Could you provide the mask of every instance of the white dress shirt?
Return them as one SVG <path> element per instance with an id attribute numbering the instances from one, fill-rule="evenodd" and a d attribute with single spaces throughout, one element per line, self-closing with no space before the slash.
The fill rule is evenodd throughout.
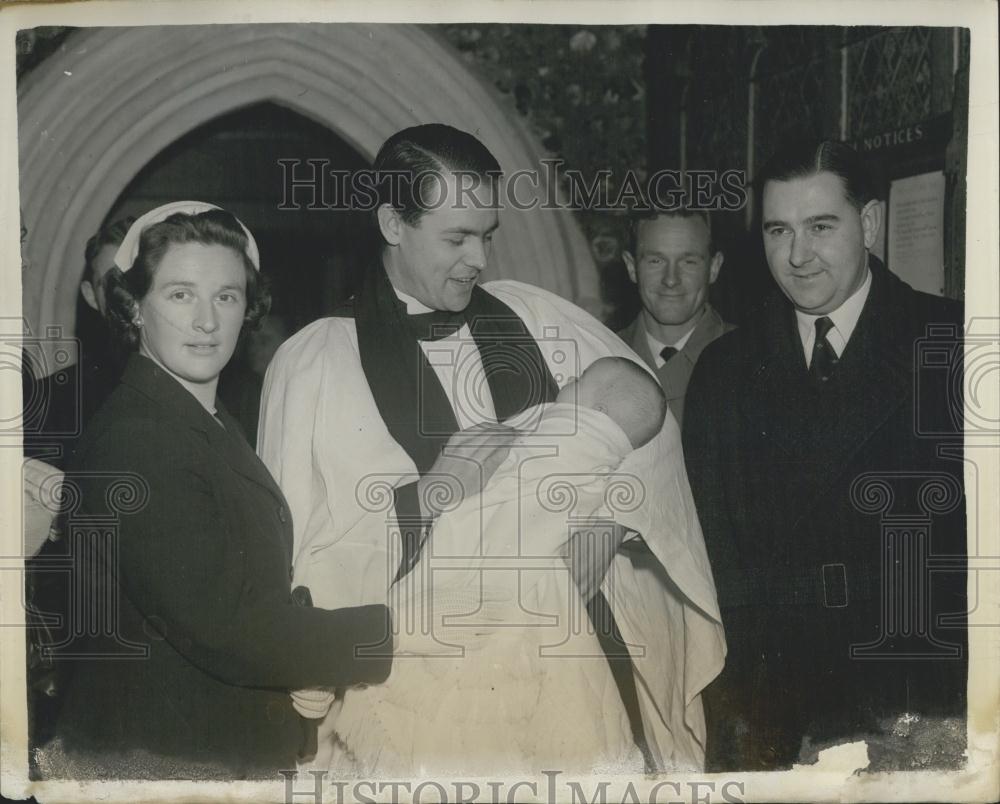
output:
<path id="1" fill-rule="evenodd" d="M 661 351 L 668 345 L 680 352 L 690 339 L 697 325 L 697 320 L 694 325 L 679 339 L 673 344 L 667 344 L 663 343 L 651 335 L 648 331 L 644 329 L 648 343 L 656 365 L 657 369 L 662 368 L 667 362 L 661 357 Z"/>
<path id="2" fill-rule="evenodd" d="M 838 358 L 841 356 L 856 326 L 870 291 L 871 283 L 871 271 L 866 269 L 866 278 L 861 286 L 835 310 L 824 315 L 832 321 L 833 326 L 826 335 L 826 339 L 834 350 Z M 816 334 L 815 321 L 823 316 L 809 314 L 796 310 L 796 316 L 807 368 L 810 366 Z"/>

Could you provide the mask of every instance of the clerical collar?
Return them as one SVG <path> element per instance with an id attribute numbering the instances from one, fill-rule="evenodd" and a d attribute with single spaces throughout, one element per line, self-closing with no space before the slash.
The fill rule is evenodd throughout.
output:
<path id="1" fill-rule="evenodd" d="M 856 326 L 870 291 L 872 279 L 871 270 L 866 266 L 866 276 L 862 285 L 835 310 L 825 314 L 835 326 L 826 337 L 833 345 L 838 356 L 842 353 Z M 795 310 L 799 333 L 806 355 L 810 355 L 815 337 L 815 322 L 822 315 L 814 315 Z"/>
<path id="2" fill-rule="evenodd" d="M 406 304 L 406 312 L 411 315 L 423 313 L 434 312 L 433 308 L 427 306 L 415 298 L 393 286 L 392 287 L 393 291 L 398 298 Z"/>

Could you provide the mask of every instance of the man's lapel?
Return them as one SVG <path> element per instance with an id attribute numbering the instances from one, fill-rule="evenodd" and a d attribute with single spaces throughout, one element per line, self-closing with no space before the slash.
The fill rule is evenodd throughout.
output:
<path id="1" fill-rule="evenodd" d="M 645 363 L 654 371 L 656 371 L 655 361 L 649 346 L 642 320 L 641 312 L 632 322 L 632 323 L 621 332 L 620 336 Z"/>
<path id="2" fill-rule="evenodd" d="M 769 453 L 803 471 L 795 478 L 796 494 L 789 494 L 793 522 L 806 514 L 819 496 L 829 493 L 830 486 L 886 420 L 911 398 L 906 360 L 892 334 L 892 314 L 883 277 L 873 275 L 872 289 L 857 326 L 836 368 L 836 386 L 816 389 L 807 371 L 793 310 L 785 300 L 770 302 L 763 315 L 764 334 L 762 356 L 752 375 L 740 409 L 763 439 L 771 442 Z"/>
<path id="3" fill-rule="evenodd" d="M 706 305 L 704 312 L 697 324 L 682 352 L 689 360 L 692 366 L 696 363 L 705 347 L 723 334 L 729 329 L 718 313 L 711 305 Z"/>
<path id="4" fill-rule="evenodd" d="M 722 333 L 724 325 L 721 319 L 711 306 L 706 305 L 690 336 L 682 349 L 658 371 L 662 385 L 669 401 L 676 403 L 683 400 L 696 363 L 705 347 Z"/>
<path id="5" fill-rule="evenodd" d="M 673 391 L 677 386 L 677 380 L 674 375 L 677 370 L 680 356 L 658 368 L 642 322 L 641 313 L 631 325 L 619 334 L 622 338 L 656 375 L 663 389 L 668 401 L 674 401 L 678 395 Z"/>

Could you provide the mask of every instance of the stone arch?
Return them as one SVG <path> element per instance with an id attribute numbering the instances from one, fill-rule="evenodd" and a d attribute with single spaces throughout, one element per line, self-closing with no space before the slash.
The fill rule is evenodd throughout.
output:
<path id="1" fill-rule="evenodd" d="M 260 24 L 85 29 L 71 35 L 60 50 L 27 76 L 19 89 L 20 184 L 23 221 L 27 228 L 24 313 L 34 333 L 55 325 L 72 332 L 84 244 L 128 183 L 154 155 L 184 134 L 218 116 L 263 101 L 275 102 L 330 128 L 369 160 L 389 133 L 419 122 L 445 122 L 476 133 L 492 150 L 508 174 L 519 169 L 539 169 L 545 151 L 484 82 L 471 72 L 446 43 L 425 27 L 410 25 L 344 24 Z M 506 208 L 491 270 L 493 277 L 514 278 L 542 286 L 594 310 L 600 298 L 598 273 L 586 242 L 571 213 L 563 210 L 520 211 Z M 519 184 L 519 200 L 531 195 L 527 181 Z M 543 174 L 535 196 L 544 199 L 547 191 Z"/>

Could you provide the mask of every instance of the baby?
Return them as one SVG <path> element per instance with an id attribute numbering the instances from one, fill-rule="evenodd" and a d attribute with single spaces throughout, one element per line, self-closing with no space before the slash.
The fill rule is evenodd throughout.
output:
<path id="1" fill-rule="evenodd" d="M 603 413 L 613 420 L 627 436 L 633 450 L 643 446 L 660 432 L 667 409 L 667 403 L 663 390 L 651 374 L 638 364 L 626 358 L 611 356 L 597 359 L 579 377 L 562 388 L 554 402 L 573 404 Z"/>
<path id="2" fill-rule="evenodd" d="M 630 479 L 615 473 L 624 457 L 659 434 L 667 410 L 664 394 L 651 374 L 630 359 L 607 357 L 598 360 L 562 389 L 554 402 L 526 411 L 507 423 L 521 432 L 507 457 L 481 492 L 440 516 L 413 571 L 389 591 L 396 625 L 393 672 L 383 684 L 347 691 L 335 723 L 320 729 L 320 742 L 313 768 L 378 776 L 419 776 L 461 771 L 475 775 L 509 772 L 535 772 L 554 767 L 588 773 L 600 769 L 642 773 L 644 760 L 633 742 L 629 721 L 608 664 L 582 606 L 581 593 L 567 561 L 572 533 L 590 523 L 613 520 L 612 484 Z"/>

